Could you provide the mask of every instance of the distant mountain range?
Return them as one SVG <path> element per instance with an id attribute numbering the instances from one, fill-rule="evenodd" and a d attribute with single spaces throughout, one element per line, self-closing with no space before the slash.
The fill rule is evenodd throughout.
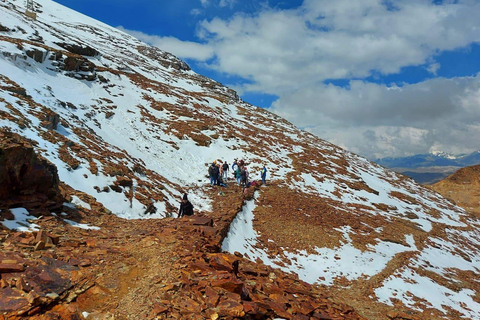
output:
<path id="1" fill-rule="evenodd" d="M 424 184 L 431 184 L 440 181 L 460 168 L 473 165 L 480 164 L 480 151 L 476 151 L 470 154 L 457 156 L 445 153 L 425 154 L 420 154 L 407 157 L 402 157 L 396 158 L 390 157 L 373 160 L 378 164 L 409 176 L 418 182 Z"/>

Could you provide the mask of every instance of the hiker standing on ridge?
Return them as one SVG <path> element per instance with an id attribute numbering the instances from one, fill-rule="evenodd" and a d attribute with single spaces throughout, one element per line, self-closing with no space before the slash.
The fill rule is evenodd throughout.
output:
<path id="1" fill-rule="evenodd" d="M 260 175 L 261 173 L 262 184 L 266 184 L 266 178 L 267 170 L 265 164 L 261 170 Z"/>
<path id="2" fill-rule="evenodd" d="M 242 166 L 241 169 L 241 180 L 240 185 L 245 186 L 247 185 L 248 179 L 248 172 L 246 167 L 244 166 Z"/>
<path id="3" fill-rule="evenodd" d="M 216 182 L 214 179 L 215 170 L 216 170 L 215 162 L 213 163 L 212 163 L 208 170 L 209 178 L 210 178 L 210 182 L 212 186 L 217 183 Z"/>
<path id="4" fill-rule="evenodd" d="M 180 218 L 184 216 L 190 216 L 194 214 L 193 211 L 193 205 L 189 202 L 186 192 L 183 196 L 182 202 L 181 202 L 178 214 L 178 218 Z"/>
<path id="5" fill-rule="evenodd" d="M 221 161 L 217 164 L 217 165 L 219 169 L 219 177 L 222 177 L 223 179 L 223 165 Z"/>
<path id="6" fill-rule="evenodd" d="M 213 167 L 213 185 L 218 185 L 218 180 L 220 171 L 219 168 L 221 166 L 217 165 L 216 166 L 216 162 L 214 162 Z"/>
<path id="7" fill-rule="evenodd" d="M 240 185 L 241 183 L 241 167 L 237 165 L 236 168 L 235 173 L 235 177 L 237 181 L 237 184 Z"/>
<path id="8" fill-rule="evenodd" d="M 225 182 L 228 180 L 228 176 L 229 166 L 227 162 L 225 161 L 222 166 L 223 174 L 223 178 Z"/>
<path id="9" fill-rule="evenodd" d="M 237 163 L 237 159 L 234 159 L 232 166 L 232 173 L 235 179 L 237 179 L 236 170 L 237 172 L 238 167 Z"/>

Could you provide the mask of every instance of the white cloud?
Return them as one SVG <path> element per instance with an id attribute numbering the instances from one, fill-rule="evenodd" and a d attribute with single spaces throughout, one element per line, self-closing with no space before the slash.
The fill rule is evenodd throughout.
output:
<path id="1" fill-rule="evenodd" d="M 267 9 L 250 16 L 238 14 L 228 20 L 216 19 L 201 22 L 198 35 L 214 48 L 217 58 L 211 66 L 221 71 L 237 75 L 252 80 L 253 84 L 246 89 L 277 93 L 330 79 L 367 77 L 374 71 L 384 74 L 398 73 L 402 67 L 425 64 L 434 55 L 440 51 L 463 47 L 480 40 L 480 25 L 477 18 L 480 14 L 480 3 L 434 5 L 427 1 L 396 1 L 397 9 L 392 11 L 379 0 L 358 1 L 346 0 L 306 0 L 300 8 L 293 10 L 281 10 Z"/>
<path id="2" fill-rule="evenodd" d="M 119 25 L 117 28 L 135 37 L 140 40 L 157 47 L 165 51 L 169 52 L 182 59 L 193 59 L 203 61 L 211 59 L 214 55 L 214 50 L 209 46 L 195 42 L 187 41 L 182 41 L 173 37 L 164 37 L 153 35 L 149 35 L 139 31 L 130 30 L 126 29 Z"/>
<path id="3" fill-rule="evenodd" d="M 221 0 L 217 1 L 207 0 L 200 0 L 202 6 L 205 7 L 212 5 L 216 5 L 220 7 L 228 7 L 233 8 L 234 6 L 237 2 L 237 0 Z"/>
<path id="4" fill-rule="evenodd" d="M 228 19 L 217 18 L 201 21 L 197 27 L 197 35 L 202 44 L 170 38 L 141 35 L 141 39 L 184 58 L 194 59 L 223 73 L 239 76 L 247 80 L 248 84 L 236 83 L 245 92 L 261 92 L 280 96 L 273 109 L 297 125 L 307 127 L 318 135 L 365 155 L 396 155 L 428 151 L 433 146 L 443 146 L 446 151 L 477 148 L 472 137 L 478 137 L 479 113 L 478 78 L 437 79 L 399 88 L 352 80 L 349 89 L 324 84 L 324 81 L 334 79 L 362 79 L 374 75 L 396 74 L 406 66 L 419 66 L 436 75 L 441 65 L 434 60 L 441 51 L 459 49 L 480 41 L 480 2 L 471 0 L 445 1 L 441 4 L 433 4 L 431 0 L 402 0 L 394 1 L 372 0 L 304 0 L 301 6 L 295 9 L 282 10 L 265 7 L 253 14 L 238 13 Z M 204 6 L 229 5 L 231 0 L 200 0 Z"/>
<path id="5" fill-rule="evenodd" d="M 237 1 L 235 0 L 220 0 L 219 5 L 221 7 L 227 7 L 227 6 L 231 8 L 235 5 Z"/>
<path id="6" fill-rule="evenodd" d="M 438 63 L 433 63 L 427 66 L 429 67 L 426 68 L 428 72 L 436 76 L 439 69 L 440 69 L 441 65 Z"/>
<path id="7" fill-rule="evenodd" d="M 321 85 L 303 88 L 291 93 L 283 94 L 273 105 L 271 110 L 315 134 L 345 148 L 370 157 L 401 156 L 427 152 L 432 149 L 455 153 L 467 153 L 479 149 L 478 138 L 480 134 L 480 75 L 473 77 L 462 77 L 450 79 L 439 78 L 401 87 L 392 87 L 360 81 L 351 81 L 349 87 L 342 88 L 331 85 Z"/>
<path id="8" fill-rule="evenodd" d="M 194 16 L 197 16 L 203 13 L 202 12 L 200 9 L 196 8 L 195 8 L 191 10 L 190 13 L 190 14 Z"/>

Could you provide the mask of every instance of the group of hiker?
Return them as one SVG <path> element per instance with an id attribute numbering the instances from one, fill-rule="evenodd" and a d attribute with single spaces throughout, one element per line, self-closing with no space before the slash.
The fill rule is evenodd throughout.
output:
<path id="1" fill-rule="evenodd" d="M 227 187 L 226 183 L 228 179 L 228 173 L 231 169 L 234 177 L 239 186 L 241 186 L 245 189 L 256 184 L 256 181 L 249 182 L 249 172 L 244 161 L 235 159 L 231 166 L 226 161 L 222 163 L 215 160 L 208 168 L 208 173 L 210 180 L 210 184 L 213 186 L 218 186 Z M 193 206 L 188 199 L 187 194 L 184 194 L 179 208 L 178 217 L 193 215 Z M 260 175 L 262 180 L 262 184 L 266 184 L 266 178 L 267 170 L 265 164 L 260 172 Z"/>
<path id="2" fill-rule="evenodd" d="M 244 160 L 239 160 L 239 162 L 236 158 L 230 168 L 229 164 L 226 161 L 222 163 L 223 162 L 217 162 L 216 160 L 209 166 L 208 173 L 210 179 L 210 183 L 213 187 L 214 185 L 226 187 L 226 182 L 228 179 L 228 173 L 231 167 L 233 176 L 239 185 L 244 187 L 249 185 L 249 172 Z M 260 173 L 263 185 L 266 183 L 266 177 L 267 169 L 264 165 Z"/>

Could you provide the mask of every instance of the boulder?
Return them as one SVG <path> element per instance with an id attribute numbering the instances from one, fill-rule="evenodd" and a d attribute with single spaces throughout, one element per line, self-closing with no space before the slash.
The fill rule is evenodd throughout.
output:
<path id="1" fill-rule="evenodd" d="M 64 200 L 59 189 L 59 179 L 56 166 L 36 154 L 31 142 L 17 134 L 3 131 L 0 131 L 0 207 L 8 208 L 17 207 L 24 207 L 28 210 L 33 210 L 41 208 L 46 208 L 52 211 L 61 208 Z"/>
<path id="2" fill-rule="evenodd" d="M 72 53 L 77 54 L 84 56 L 89 56 L 93 57 L 99 55 L 100 53 L 92 47 L 84 45 L 80 45 L 68 43 L 55 43 L 59 46 Z"/>
<path id="3" fill-rule="evenodd" d="M 52 130 L 56 130 L 60 121 L 60 118 L 58 114 L 49 109 L 45 109 L 44 114 L 43 121 L 41 122 L 41 126 L 47 129 Z"/>

